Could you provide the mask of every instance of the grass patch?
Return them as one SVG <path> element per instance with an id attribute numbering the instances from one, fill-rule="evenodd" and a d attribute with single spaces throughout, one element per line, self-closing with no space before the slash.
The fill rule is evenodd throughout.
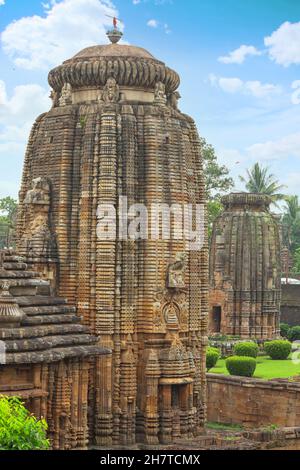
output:
<path id="1" fill-rule="evenodd" d="M 257 366 L 253 378 L 268 379 L 266 380 L 277 378 L 288 378 L 300 375 L 300 365 L 292 363 L 291 359 L 283 360 L 273 360 L 267 356 L 259 356 L 257 359 Z M 229 375 L 225 363 L 225 359 L 221 359 L 217 362 L 216 366 L 209 371 L 211 373 L 215 373 L 225 375 Z"/>
<path id="2" fill-rule="evenodd" d="M 205 426 L 209 429 L 215 430 L 232 431 L 239 431 L 243 430 L 243 426 L 238 424 L 222 423 L 212 422 L 208 422 Z"/>

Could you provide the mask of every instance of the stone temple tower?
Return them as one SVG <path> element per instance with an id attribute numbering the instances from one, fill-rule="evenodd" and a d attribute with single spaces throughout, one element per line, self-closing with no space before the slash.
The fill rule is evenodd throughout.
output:
<path id="1" fill-rule="evenodd" d="M 113 44 L 88 47 L 49 72 L 53 109 L 37 118 L 31 133 L 26 154 L 20 198 L 18 225 L 19 252 L 28 258 L 44 276 L 51 279 L 53 289 L 76 307 L 84 322 L 99 339 L 100 344 L 113 351 L 111 356 L 103 356 L 100 366 L 95 368 L 95 376 L 100 377 L 101 386 L 94 390 L 96 381 L 89 384 L 89 390 L 96 394 L 98 403 L 94 410 L 97 424 L 90 424 L 90 433 L 98 445 L 170 442 L 176 437 L 193 435 L 203 428 L 206 407 L 205 364 L 205 351 L 207 340 L 208 287 L 208 257 L 206 240 L 202 248 L 195 251 L 187 251 L 185 240 L 171 235 L 168 239 L 154 239 L 145 235 L 139 240 L 125 240 L 119 229 L 119 216 L 124 217 L 124 197 L 129 208 L 133 203 L 144 204 L 148 210 L 154 204 L 197 204 L 205 206 L 204 182 L 198 134 L 193 120 L 178 110 L 179 75 L 142 48 L 118 44 L 121 34 L 116 29 L 107 34 Z M 99 205 L 114 205 L 117 217 L 116 236 L 106 239 L 98 236 Z M 33 207 L 30 203 L 30 191 L 33 186 L 36 193 L 40 184 L 46 185 L 51 194 L 49 200 Z M 202 236 L 206 239 L 206 220 L 201 226 Z M 171 230 L 177 221 L 171 216 Z"/>
<path id="2" fill-rule="evenodd" d="M 228 335 L 235 335 L 246 338 L 271 339 L 279 335 L 280 286 L 280 248 L 279 229 L 276 218 L 269 211 L 270 201 L 269 197 L 261 194 L 239 193 L 233 193 L 223 198 L 224 211 L 215 222 L 213 230 L 210 255 L 210 295 L 209 328 L 210 333 L 220 333 Z"/>

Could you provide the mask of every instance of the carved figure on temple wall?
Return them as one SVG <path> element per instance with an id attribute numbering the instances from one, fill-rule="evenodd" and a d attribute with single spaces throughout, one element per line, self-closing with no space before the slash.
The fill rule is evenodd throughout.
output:
<path id="1" fill-rule="evenodd" d="M 168 106 L 176 110 L 178 110 L 178 102 L 181 97 L 180 93 L 176 91 L 168 95 L 168 100 L 167 102 Z"/>
<path id="2" fill-rule="evenodd" d="M 54 108 L 58 106 L 59 104 L 59 94 L 54 90 L 52 90 L 50 94 L 50 98 L 52 101 L 52 108 Z"/>
<path id="3" fill-rule="evenodd" d="M 30 222 L 22 238 L 22 247 L 28 257 L 47 257 L 50 249 L 53 244 L 53 238 L 51 232 L 49 221 L 50 199 L 50 181 L 46 178 L 40 177 L 32 180 L 32 188 L 27 193 L 24 200 L 25 210 L 28 215 Z"/>
<path id="4" fill-rule="evenodd" d="M 180 289 L 185 288 L 185 281 L 184 277 L 187 266 L 187 257 L 186 253 L 178 253 L 175 258 L 174 262 L 169 264 L 168 268 L 167 283 L 167 288 L 171 288 Z"/>
<path id="5" fill-rule="evenodd" d="M 120 99 L 120 90 L 118 85 L 116 81 L 113 77 L 109 77 L 104 87 L 101 95 L 99 101 L 107 104 L 112 103 L 117 103 Z"/>
<path id="6" fill-rule="evenodd" d="M 59 99 L 59 105 L 61 106 L 65 106 L 71 104 L 72 104 L 72 85 L 71 87 L 70 83 L 65 83 L 61 91 L 61 95 Z"/>
<path id="7" fill-rule="evenodd" d="M 39 177 L 32 180 L 32 188 L 27 192 L 24 200 L 24 204 L 31 204 L 50 205 L 50 183 L 48 179 L 43 177 Z"/>
<path id="8" fill-rule="evenodd" d="M 161 82 L 157 82 L 155 87 L 154 100 L 154 104 L 163 105 L 165 105 L 167 102 L 166 90 L 165 85 Z"/>

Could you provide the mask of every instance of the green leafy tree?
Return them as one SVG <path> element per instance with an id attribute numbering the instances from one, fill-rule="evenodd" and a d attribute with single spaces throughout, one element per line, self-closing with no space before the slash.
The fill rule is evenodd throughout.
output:
<path id="1" fill-rule="evenodd" d="M 293 259 L 293 268 L 292 270 L 294 274 L 299 274 L 300 272 L 300 247 L 297 249 L 296 250 Z"/>
<path id="2" fill-rule="evenodd" d="M 45 420 L 39 420 L 29 413 L 20 399 L 16 397 L 0 397 L 0 450 L 47 450 L 50 446 L 49 441 L 46 436 L 47 424 Z"/>
<path id="3" fill-rule="evenodd" d="M 283 232 L 283 237 L 284 243 L 288 248 L 293 255 L 300 246 L 300 206 L 298 196 L 286 196 L 285 201 L 284 213 L 282 218 Z"/>
<path id="4" fill-rule="evenodd" d="M 240 180 L 245 184 L 247 191 L 254 193 L 264 194 L 270 196 L 271 200 L 275 204 L 279 201 L 284 199 L 285 197 L 280 191 L 285 187 L 279 184 L 278 180 L 276 180 L 274 175 L 269 172 L 269 167 L 262 167 L 259 163 L 255 163 L 251 169 L 247 170 L 247 177 L 239 176 Z"/>
<path id="5" fill-rule="evenodd" d="M 0 200 L 0 248 L 13 245 L 13 238 L 14 234 L 15 224 L 17 209 L 17 201 L 10 197 L 6 197 L 1 199 Z"/>
<path id="6" fill-rule="evenodd" d="M 11 197 L 9 196 L 1 199 L 0 200 L 0 210 L 1 212 L 5 212 L 7 216 L 10 220 L 14 218 L 12 217 L 15 217 L 17 209 L 17 201 Z"/>
<path id="7" fill-rule="evenodd" d="M 222 211 L 223 207 L 220 200 L 223 195 L 229 192 L 234 187 L 234 182 L 229 173 L 229 169 L 224 165 L 220 165 L 214 147 L 206 142 L 204 138 L 200 138 L 203 161 L 204 173 L 205 177 L 208 206 L 209 230 L 209 238 L 211 235 L 213 222 L 219 215 Z"/>
<path id="8" fill-rule="evenodd" d="M 206 183 L 206 189 L 207 195 L 209 200 L 219 200 L 221 196 L 229 192 L 233 188 L 234 184 L 233 180 L 229 174 L 229 169 L 224 165 L 220 165 L 218 162 L 218 158 L 215 151 L 214 147 L 206 142 L 207 141 L 203 138 L 200 139 L 203 160 L 204 172 Z"/>
<path id="9" fill-rule="evenodd" d="M 216 219 L 221 213 L 223 209 L 223 205 L 221 203 L 219 199 L 212 199 L 208 201 L 208 228 L 209 238 L 211 237 L 213 224 Z"/>

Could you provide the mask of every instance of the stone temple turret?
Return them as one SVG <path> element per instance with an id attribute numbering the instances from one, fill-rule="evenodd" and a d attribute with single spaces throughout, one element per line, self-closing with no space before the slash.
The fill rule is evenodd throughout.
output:
<path id="1" fill-rule="evenodd" d="M 98 445 L 170 442 L 176 437 L 196 433 L 203 427 L 206 407 L 205 363 L 208 299 L 208 260 L 205 217 L 200 229 L 204 244 L 195 251 L 188 251 L 186 240 L 173 235 L 163 240 L 144 235 L 138 240 L 125 240 L 117 225 L 116 236 L 106 239 L 98 235 L 99 222 L 103 219 L 98 206 L 113 205 L 118 220 L 124 217 L 124 196 L 129 209 L 135 202 L 150 210 L 153 204 L 178 205 L 188 204 L 205 206 L 205 192 L 199 139 L 194 121 L 178 109 L 179 75 L 142 48 L 114 43 L 86 48 L 48 73 L 53 103 L 52 109 L 38 118 L 32 129 L 26 154 L 20 197 L 18 225 L 19 251 L 46 277 L 51 279 L 53 290 L 76 307 L 84 322 L 99 338 L 101 344 L 112 351 L 112 356 L 103 356 L 100 367 L 95 368 L 95 378 L 100 376 L 101 387 L 95 390 L 99 401 L 94 411 L 97 423 L 91 425 L 90 432 Z M 178 218 L 170 217 L 172 234 Z M 90 381 L 89 388 L 93 392 L 96 382 Z M 162 216 L 159 226 L 166 220 Z"/>
<path id="2" fill-rule="evenodd" d="M 210 333 L 221 333 L 227 335 L 235 335 L 246 338 L 271 339 L 279 335 L 280 286 L 281 271 L 280 266 L 280 244 L 279 229 L 276 218 L 269 210 L 271 201 L 269 197 L 261 194 L 241 193 L 233 193 L 223 198 L 224 211 L 218 218 L 214 224 L 210 251 L 210 295 L 209 328 Z"/>

